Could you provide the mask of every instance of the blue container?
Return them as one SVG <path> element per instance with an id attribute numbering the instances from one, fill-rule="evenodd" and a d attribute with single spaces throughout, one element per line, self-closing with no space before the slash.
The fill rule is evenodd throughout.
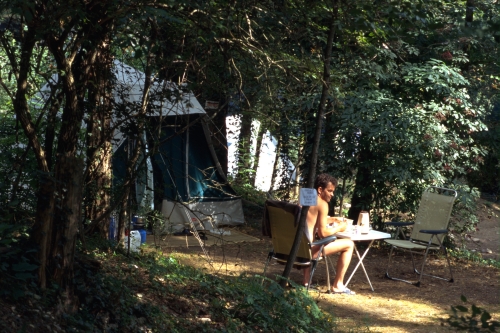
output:
<path id="1" fill-rule="evenodd" d="M 109 234 L 109 240 L 116 240 L 116 226 L 115 219 L 114 217 L 110 217 Z"/>
<path id="2" fill-rule="evenodd" d="M 145 243 L 146 241 L 146 230 L 142 229 L 137 230 L 139 231 L 141 238 L 141 245 Z"/>

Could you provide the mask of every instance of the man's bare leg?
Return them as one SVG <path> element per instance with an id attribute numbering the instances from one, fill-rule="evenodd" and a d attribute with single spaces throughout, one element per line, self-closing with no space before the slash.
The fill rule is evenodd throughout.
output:
<path id="1" fill-rule="evenodd" d="M 332 289 L 333 292 L 341 292 L 345 290 L 344 280 L 345 274 L 350 263 L 352 257 L 353 249 L 353 242 L 349 240 L 343 240 L 348 241 L 345 248 L 340 253 L 337 263 L 336 275 L 333 282 Z"/>
<path id="2" fill-rule="evenodd" d="M 353 251 L 354 244 L 351 240 L 345 239 L 337 239 L 337 240 L 325 246 L 324 251 L 326 256 L 337 253 L 341 253 L 340 254 L 337 264 L 337 270 L 336 275 L 334 279 L 332 287 L 332 291 L 336 292 L 343 291 L 345 287 L 343 282 L 345 274 L 350 263 Z M 309 282 L 310 274 L 311 269 L 308 267 L 304 269 L 303 285 L 305 286 Z M 320 247 L 317 247 L 312 249 L 312 253 L 315 258 Z"/>

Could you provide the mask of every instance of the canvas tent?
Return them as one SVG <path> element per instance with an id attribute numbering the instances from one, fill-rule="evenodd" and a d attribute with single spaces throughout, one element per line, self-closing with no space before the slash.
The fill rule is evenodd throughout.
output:
<path id="1" fill-rule="evenodd" d="M 191 92 L 183 92 L 172 82 L 154 83 L 149 92 L 151 99 L 148 110 L 149 128 L 144 135 L 144 139 L 152 145 L 153 141 L 159 142 L 151 159 L 147 160 L 147 171 L 139 175 L 136 189 L 137 201 L 146 205 L 149 197 L 161 198 L 161 210 L 167 221 L 167 229 L 174 232 L 182 229 L 194 221 L 197 227 L 209 229 L 213 226 L 242 224 L 244 220 L 241 199 L 228 184 L 211 143 L 211 134 L 207 124 L 208 118 L 203 108 Z M 115 101 L 131 108 L 138 107 L 142 102 L 145 78 L 143 73 L 116 60 L 113 69 L 116 78 Z M 118 168 L 123 162 L 127 145 L 131 144 L 124 133 L 116 129 L 114 136 L 113 170 L 117 179 L 122 171 Z M 161 131 L 157 131 L 159 123 Z"/>
<path id="2" fill-rule="evenodd" d="M 135 190 L 136 200 L 139 205 L 147 209 L 152 206 L 153 198 L 160 202 L 161 210 L 167 221 L 166 231 L 177 231 L 197 221 L 196 226 L 208 229 L 222 225 L 238 225 L 244 222 L 241 199 L 228 184 L 224 173 L 219 163 L 211 143 L 211 135 L 207 124 L 208 118 L 204 110 L 194 95 L 171 82 L 154 82 L 148 91 L 149 99 L 147 110 L 148 125 L 142 135 L 144 142 L 148 142 L 151 149 L 153 141 L 160 142 L 153 155 L 149 157 L 148 148 L 142 153 L 145 160 L 143 171 L 138 174 Z M 112 116 L 113 138 L 113 156 L 112 161 L 113 183 L 116 187 L 125 178 L 125 167 L 130 150 L 135 143 L 126 134 L 136 120 L 137 111 L 141 109 L 144 92 L 145 74 L 115 59 L 112 70 L 114 75 L 113 90 L 115 109 Z M 51 90 L 48 84 L 41 89 L 41 99 L 46 99 Z M 58 78 L 56 73 L 50 83 L 55 84 Z"/>

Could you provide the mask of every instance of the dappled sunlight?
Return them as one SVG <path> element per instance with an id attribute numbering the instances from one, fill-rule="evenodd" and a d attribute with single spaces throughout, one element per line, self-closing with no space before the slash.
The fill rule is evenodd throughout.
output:
<path id="1" fill-rule="evenodd" d="M 321 292 L 310 291 L 310 295 L 315 299 L 321 309 L 334 315 L 337 319 L 340 331 L 354 330 L 360 332 L 367 331 L 367 325 L 370 332 L 449 332 L 449 326 L 440 324 L 450 315 L 450 306 L 461 305 L 460 296 L 465 295 L 470 302 L 487 310 L 496 320 L 500 320 L 500 271 L 490 267 L 482 267 L 465 262 L 453 260 L 452 264 L 455 283 L 423 277 L 421 288 L 404 283 L 389 280 L 384 277 L 388 254 L 383 248 L 373 247 L 364 262 L 375 291 L 371 290 L 361 269 L 357 271 L 349 284 L 349 288 L 358 293 L 354 296 L 326 294 L 326 273 L 324 264 L 320 263 L 314 277 L 313 283 L 317 285 Z M 258 242 L 233 244 L 226 246 L 213 246 L 206 249 L 212 261 L 210 265 L 201 247 L 180 248 L 170 249 L 164 253 L 175 257 L 183 264 L 203 269 L 207 273 L 225 276 L 238 276 L 242 274 L 262 276 L 268 252 L 271 248 L 269 240 L 264 238 Z M 397 255 L 395 259 L 394 275 L 401 275 L 411 280 L 417 277 L 411 270 L 411 258 Z M 431 257 L 426 272 L 441 273 L 446 267 L 444 257 Z M 265 276 L 273 280 L 283 272 L 285 266 L 271 262 L 267 269 Z M 302 272 L 293 268 L 289 278 L 299 285 L 302 280 Z M 346 275 L 349 276 L 357 261 L 354 257 Z M 332 263 L 336 263 L 337 257 L 332 255 Z"/>
<path id="2" fill-rule="evenodd" d="M 319 305 L 322 309 L 338 318 L 339 328 L 346 328 L 361 327 L 368 325 L 372 331 L 389 332 L 440 332 L 446 328 L 440 328 L 441 320 L 447 317 L 447 312 L 443 310 L 441 306 L 432 303 L 426 304 L 419 300 L 397 299 L 389 298 L 381 295 L 379 296 L 367 293 L 353 296 L 341 295 L 322 294 L 318 297 Z M 355 302 L 351 302 L 355 296 Z"/>

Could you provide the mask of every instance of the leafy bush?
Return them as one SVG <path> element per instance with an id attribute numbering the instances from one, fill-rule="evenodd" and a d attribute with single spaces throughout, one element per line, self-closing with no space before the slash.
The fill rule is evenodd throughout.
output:
<path id="1" fill-rule="evenodd" d="M 448 251 L 450 255 L 456 258 L 465 260 L 473 262 L 482 265 L 495 267 L 500 268 L 500 261 L 493 259 L 484 259 L 480 253 L 475 251 L 471 251 L 464 247 L 459 247 L 461 248 L 449 249 Z"/>
<path id="2" fill-rule="evenodd" d="M 450 229 L 463 236 L 466 233 L 473 231 L 479 222 L 477 214 L 478 208 L 478 201 L 480 194 L 476 188 L 471 188 L 465 184 L 455 183 L 453 188 L 457 190 L 460 196 L 456 200 L 450 221 Z"/>
<path id="3" fill-rule="evenodd" d="M 471 332 L 495 332 L 500 326 L 500 322 L 493 320 L 488 311 L 472 304 L 470 309 L 471 311 L 469 316 L 469 309 L 465 306 L 462 305 L 452 306 L 451 309 L 453 313 L 447 320 L 448 324 L 452 327 L 456 328 L 457 330 Z M 461 299 L 464 303 L 468 303 L 466 297 L 462 295 Z"/>
<path id="4" fill-rule="evenodd" d="M 135 332 L 144 331 L 167 332 L 325 332 L 334 330 L 334 322 L 331 316 L 321 311 L 305 289 L 295 285 L 295 289 L 287 290 L 280 287 L 278 283 L 269 279 L 257 276 L 218 277 L 179 263 L 175 257 L 170 257 L 157 253 L 143 254 L 128 258 L 101 243 L 90 252 L 91 256 L 79 256 L 75 278 L 80 305 L 79 310 L 75 315 L 65 316 L 61 324 L 67 332 L 92 332 L 96 331 L 117 332 Z M 89 248 L 96 242 L 90 241 L 86 243 Z"/>
<path id="5" fill-rule="evenodd" d="M 20 225 L 13 225 L 0 222 L 0 276 L 4 276 L 0 280 L 0 296 L 6 296 L 16 299 L 25 295 L 25 285 L 31 282 L 37 277 L 36 272 L 38 266 L 34 259 L 34 254 L 36 251 L 28 241 L 25 227 Z"/>
<path id="6" fill-rule="evenodd" d="M 246 327 L 250 332 L 254 329 L 269 332 L 320 332 L 331 331 L 334 327 L 334 322 L 332 316 L 322 312 L 304 288 L 300 287 L 292 282 L 294 289 L 285 290 L 275 281 L 261 277 L 240 276 L 231 282 L 225 281 L 223 285 L 221 280 L 217 279 L 213 280 L 213 287 L 217 290 L 225 290 L 225 297 L 233 296 L 233 306 L 220 310 L 226 312 L 226 316 L 233 327 Z M 261 278 L 267 282 L 265 288 L 261 284 Z"/>
<path id="7" fill-rule="evenodd" d="M 242 184 L 233 183 L 232 186 L 237 193 L 242 197 L 242 199 L 252 202 L 259 205 L 263 206 L 267 197 L 265 192 L 258 190 L 254 187 L 248 184 L 240 185 Z"/>

